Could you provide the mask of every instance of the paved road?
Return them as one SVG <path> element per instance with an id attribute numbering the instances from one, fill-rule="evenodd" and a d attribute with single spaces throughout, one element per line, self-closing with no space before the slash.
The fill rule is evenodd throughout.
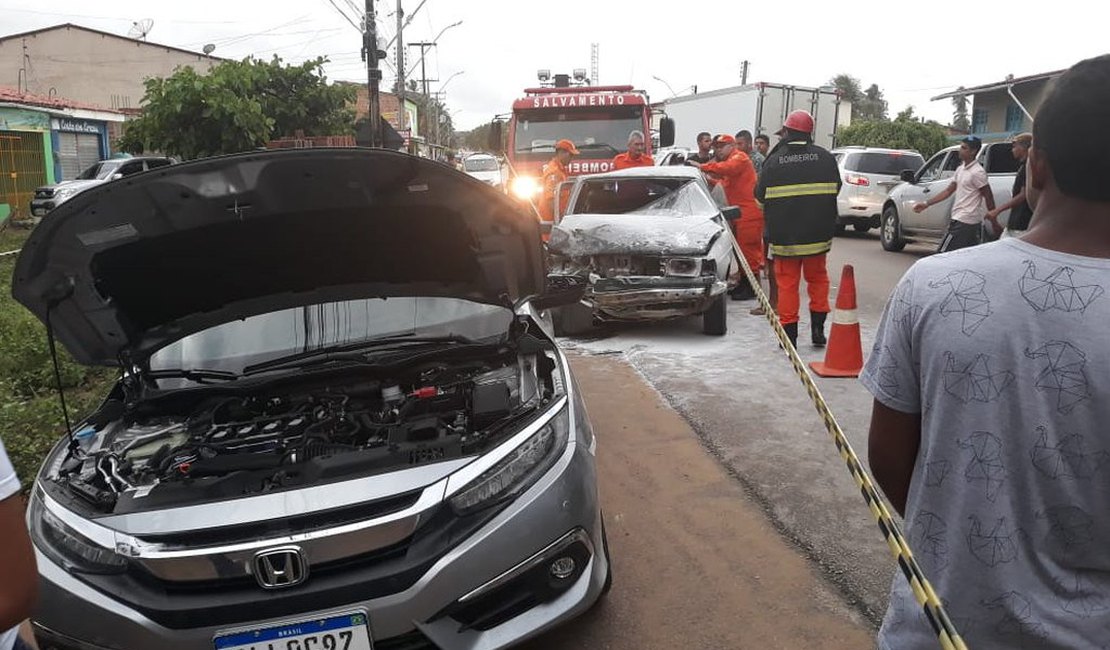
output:
<path id="1" fill-rule="evenodd" d="M 592 338 L 565 341 L 566 346 L 583 354 L 616 355 L 631 364 L 692 425 L 707 450 L 725 467 L 781 534 L 809 557 L 846 600 L 876 626 L 881 617 L 895 564 L 853 482 L 764 318 L 749 315 L 750 302 L 729 304 L 729 333 L 724 337 L 705 337 L 696 319 L 664 324 L 603 328 Z M 910 246 L 902 253 L 883 252 L 876 236 L 850 234 L 836 240 L 829 264 L 835 291 L 841 264 L 850 262 L 855 266 L 864 352 L 868 350 L 886 298 L 906 268 L 931 251 L 925 246 Z M 866 459 L 866 432 L 872 398 L 855 380 L 822 379 L 817 382 L 856 450 Z M 808 346 L 808 334 L 803 334 L 799 351 L 807 362 L 822 359 L 823 352 Z"/>
<path id="2" fill-rule="evenodd" d="M 848 607 L 803 555 L 782 538 L 728 472 L 706 452 L 693 430 L 628 364 L 613 356 L 572 357 L 572 366 L 583 389 L 598 441 L 599 482 L 614 566 L 614 588 L 588 615 L 525 646 L 529 650 L 684 648 L 710 649 L 733 648 L 865 648 L 873 645 L 872 632 L 865 620 Z"/>

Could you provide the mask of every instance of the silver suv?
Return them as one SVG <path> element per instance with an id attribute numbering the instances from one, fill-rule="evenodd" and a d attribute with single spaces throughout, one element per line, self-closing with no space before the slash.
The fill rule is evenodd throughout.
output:
<path id="1" fill-rule="evenodd" d="M 907 170 L 916 171 L 924 162 L 923 157 L 915 151 L 856 146 L 837 148 L 831 152 L 837 160 L 843 182 L 837 201 L 838 207 L 838 231 L 843 231 L 849 224 L 858 232 L 865 232 L 880 225 L 882 207 L 890 190 L 899 183 L 902 172 Z"/>
<path id="2" fill-rule="evenodd" d="M 38 217 L 44 216 L 52 210 L 75 196 L 81 192 L 105 183 L 146 171 L 171 165 L 177 162 L 172 158 L 152 156 L 119 158 L 100 161 L 84 170 L 74 179 L 37 188 L 30 206 L 32 215 Z"/>
<path id="3" fill-rule="evenodd" d="M 180 650 L 503 648 L 584 613 L 608 588 L 610 571 L 596 483 L 595 442 L 573 375 L 540 310 L 580 300 L 584 289 L 565 278 L 547 285 L 539 224 L 506 195 L 445 165 L 383 149 L 306 149 L 244 154 L 191 162 L 82 192 L 34 230 L 17 263 L 12 294 L 51 329 L 78 362 L 120 368 L 121 378 L 103 403 L 48 455 L 33 488 L 28 517 L 41 578 L 33 629 L 42 650 L 173 649 Z"/>

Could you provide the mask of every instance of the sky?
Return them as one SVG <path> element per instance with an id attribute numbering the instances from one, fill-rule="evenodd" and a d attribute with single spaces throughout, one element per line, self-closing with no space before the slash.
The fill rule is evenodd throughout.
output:
<path id="1" fill-rule="evenodd" d="M 524 88 L 535 85 L 537 69 L 569 73 L 575 68 L 591 68 L 591 43 L 599 44 L 599 84 L 630 84 L 647 91 L 653 101 L 688 93 L 696 83 L 699 92 L 739 85 L 742 60 L 750 61 L 749 80 L 805 86 L 821 86 L 841 72 L 882 88 L 892 116 L 911 104 L 916 114 L 948 124 L 953 110 L 949 101 L 929 102 L 931 97 L 953 89 L 1065 68 L 1082 59 L 1110 51 L 1102 18 L 1091 15 L 1098 3 L 1057 0 L 1022 19 L 1018 3 L 935 0 L 926 3 L 862 0 L 851 2 L 793 0 L 788 4 L 686 0 L 654 3 L 617 0 L 422 0 L 401 0 L 409 24 L 402 32 L 405 43 L 438 39 L 425 62 L 430 90 L 443 92 L 457 129 L 470 129 L 508 111 Z M 81 0 L 0 0 L 0 35 L 68 22 L 126 35 L 136 21 L 153 19 L 150 42 L 199 50 L 206 44 L 216 45 L 213 55 L 229 58 L 280 56 L 291 64 L 324 54 L 331 60 L 324 70 L 331 79 L 366 81 L 365 65 L 360 59 L 361 36 L 357 28 L 365 0 L 115 0 L 106 4 Z M 397 0 L 375 1 L 383 44 L 395 35 Z M 390 46 L 391 65 L 384 67 L 385 88 L 395 80 L 395 49 Z M 407 48 L 411 67 L 419 57 L 419 48 Z"/>

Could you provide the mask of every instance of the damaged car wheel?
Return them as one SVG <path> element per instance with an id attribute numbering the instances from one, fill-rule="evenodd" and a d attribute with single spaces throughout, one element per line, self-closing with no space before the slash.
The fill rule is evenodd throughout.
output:
<path id="1" fill-rule="evenodd" d="M 717 336 L 721 336 L 727 334 L 727 305 L 724 293 L 715 299 L 707 311 L 703 315 L 703 333 L 708 335 Z"/>
<path id="2" fill-rule="evenodd" d="M 573 336 L 588 333 L 593 327 L 593 309 L 581 303 L 576 303 L 555 308 L 552 314 L 554 328 L 556 336 Z"/>

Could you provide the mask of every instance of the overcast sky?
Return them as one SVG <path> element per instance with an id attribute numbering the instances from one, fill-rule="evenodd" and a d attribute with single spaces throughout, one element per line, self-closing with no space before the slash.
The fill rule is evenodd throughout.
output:
<path id="1" fill-rule="evenodd" d="M 1098 3 L 1055 0 L 1025 15 L 1017 2 L 858 0 L 851 2 L 796 0 L 788 2 L 631 2 L 624 0 L 425 0 L 403 0 L 404 11 L 413 19 L 403 33 L 406 42 L 434 39 L 449 24 L 463 23 L 444 32 L 426 61 L 432 91 L 459 72 L 444 88 L 457 128 L 468 129 L 507 111 L 522 88 L 535 84 L 537 68 L 569 72 L 574 68 L 590 68 L 590 43 L 600 44 L 600 84 L 630 83 L 648 91 L 653 101 L 685 93 L 696 83 L 700 92 L 739 84 L 741 60 L 751 61 L 749 80 L 808 86 L 822 85 L 841 71 L 881 86 L 893 115 L 910 104 L 922 115 L 947 123 L 952 115 L 949 102 L 929 102 L 929 98 L 951 89 L 1064 68 L 1084 58 L 1108 52 L 1104 16 L 1091 15 Z M 110 3 L 79 0 L 0 0 L 0 33 L 12 33 L 68 22 L 126 35 L 135 20 L 154 19 L 149 41 L 198 50 L 208 43 L 217 45 L 213 55 L 231 58 L 279 55 L 291 63 L 322 54 L 332 59 L 326 70 L 331 79 L 366 80 L 365 68 L 359 57 L 360 35 L 353 25 L 365 0 L 114 0 Z M 379 24 L 387 42 L 396 33 L 396 0 L 378 0 Z M 396 74 L 386 67 L 387 89 Z M 412 48 L 410 61 L 415 62 L 419 51 Z"/>

